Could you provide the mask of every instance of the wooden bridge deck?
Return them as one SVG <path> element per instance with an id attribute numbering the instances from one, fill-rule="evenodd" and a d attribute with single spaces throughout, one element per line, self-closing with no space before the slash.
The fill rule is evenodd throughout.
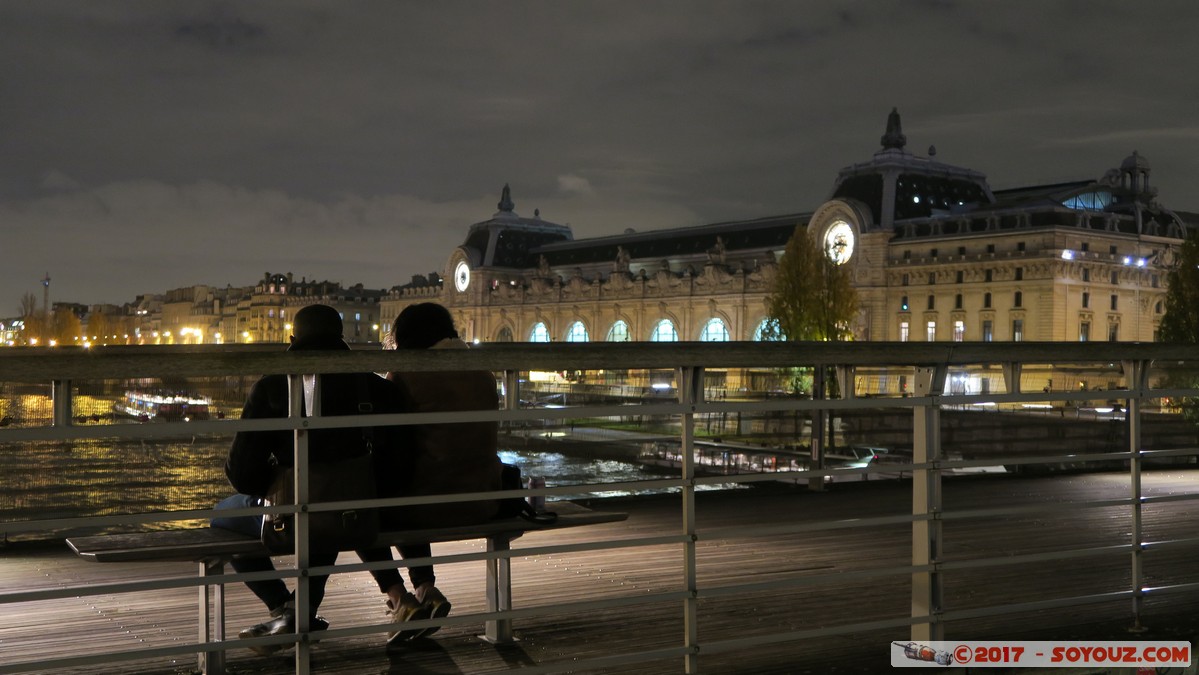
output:
<path id="1" fill-rule="evenodd" d="M 417 675 L 482 673 L 683 645 L 682 600 L 647 602 L 578 614 L 559 613 L 516 619 L 517 645 L 496 648 L 475 638 L 482 622 L 470 620 L 443 628 L 435 638 L 393 654 L 386 653 L 381 633 L 323 641 L 313 649 L 313 672 L 336 674 L 391 673 Z M 185 643 L 197 635 L 195 588 L 3 605 L 0 611 L 0 673 L 23 661 Z M 905 574 L 867 579 L 846 574 L 846 580 L 701 598 L 698 629 L 702 642 L 905 617 L 909 610 L 909 579 Z M 818 531 L 785 537 L 702 540 L 698 550 L 700 589 L 906 564 L 910 559 L 910 525 Z M 681 548 L 678 544 L 595 552 L 513 557 L 514 607 L 521 609 L 574 600 L 635 597 L 681 590 Z M 1199 593 L 1149 596 L 1142 619 L 1149 632 L 1131 634 L 1131 601 L 1125 599 L 1091 606 L 954 622 L 947 627 L 946 640 L 1192 640 L 1199 638 Z M 699 528 L 891 515 L 910 512 L 910 485 L 896 481 L 836 485 L 824 493 L 778 488 L 699 493 Z M 1128 507 L 1104 507 L 974 522 L 945 521 L 945 559 L 956 560 L 1128 543 L 1131 519 Z M 948 572 L 945 585 L 946 610 L 1128 589 L 1129 554 L 1117 555 Z M 700 652 L 701 673 L 866 673 L 889 667 L 889 642 L 909 639 L 906 627 L 842 636 L 801 639 L 726 652 Z M 946 511 L 1030 503 L 1127 498 L 1128 477 L 1118 472 L 1035 478 L 1004 476 L 953 478 L 944 485 Z M 194 574 L 194 565 L 183 563 L 92 564 L 75 558 L 64 547 L 0 548 L 0 587 L 4 592 Z M 514 547 L 679 533 L 681 508 L 677 495 L 618 500 L 615 508 L 630 512 L 629 521 L 550 533 L 534 533 L 514 542 Z M 383 601 L 367 573 L 335 574 L 321 612 L 336 629 L 382 621 Z M 482 562 L 438 566 L 438 584 L 454 601 L 454 618 L 484 610 Z M 1195 536 L 1199 501 L 1147 505 L 1144 510 L 1147 541 Z M 1193 546 L 1146 554 L 1147 587 L 1199 581 Z M 54 673 L 191 673 L 194 655 L 170 659 L 83 667 Z M 293 672 L 293 653 L 260 658 L 244 648 L 229 650 L 229 672 L 269 675 Z M 1145 473 L 1145 494 L 1190 494 L 1199 490 L 1199 470 Z M 229 632 L 264 619 L 262 607 L 241 585 L 229 586 Z M 574 672 L 683 673 L 681 657 L 650 663 Z M 438 554 L 481 551 L 483 542 L 434 545 Z"/>

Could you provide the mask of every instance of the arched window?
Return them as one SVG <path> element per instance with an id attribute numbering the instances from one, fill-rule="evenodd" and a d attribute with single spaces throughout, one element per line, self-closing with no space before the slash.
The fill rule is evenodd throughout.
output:
<path id="1" fill-rule="evenodd" d="M 612 342 L 625 342 L 629 341 L 629 325 L 623 320 L 617 320 L 610 329 L 607 336 L 607 341 Z"/>
<path id="2" fill-rule="evenodd" d="M 764 318 L 755 329 L 753 336 L 753 341 L 786 341 L 786 336 L 771 329 L 771 320 L 768 318 Z"/>
<path id="3" fill-rule="evenodd" d="M 700 337 L 700 342 L 723 342 L 729 340 L 729 332 L 722 319 L 718 318 L 712 318 L 706 323 L 701 332 Z"/>
<path id="4" fill-rule="evenodd" d="M 589 335 L 585 325 L 580 321 L 575 321 L 568 329 L 566 336 L 566 342 L 585 342 L 589 341 Z"/>
<path id="5" fill-rule="evenodd" d="M 530 333 L 529 342 L 550 342 L 550 338 L 548 328 L 544 322 L 537 322 L 533 327 Z"/>
<path id="6" fill-rule="evenodd" d="M 674 342 L 678 341 L 678 334 L 673 322 L 668 319 L 664 319 L 658 322 L 651 333 L 650 340 L 656 342 Z"/>
<path id="7" fill-rule="evenodd" d="M 496 336 L 496 342 L 513 342 L 513 333 L 510 327 L 504 325 L 498 332 Z"/>

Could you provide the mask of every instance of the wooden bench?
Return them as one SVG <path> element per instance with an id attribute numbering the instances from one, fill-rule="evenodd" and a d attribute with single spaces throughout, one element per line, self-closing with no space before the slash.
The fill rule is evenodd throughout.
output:
<path id="1" fill-rule="evenodd" d="M 272 556 L 257 538 L 241 533 L 215 528 L 194 529 L 72 537 L 65 542 L 81 558 L 100 563 L 184 561 L 198 562 L 199 576 L 206 577 L 224 574 L 225 564 L 234 557 Z M 553 523 L 531 522 L 518 518 L 491 521 L 483 524 L 445 528 L 388 532 L 381 533 L 375 544 L 379 546 L 393 546 L 411 543 L 432 543 L 478 539 L 486 539 L 488 552 L 510 551 L 511 541 L 530 531 L 552 530 L 627 520 L 626 513 L 594 511 L 570 502 L 552 502 L 551 509 L 559 515 Z M 225 595 L 223 583 L 216 582 L 199 587 L 199 639 L 201 643 L 225 641 Z M 486 560 L 486 599 L 488 613 L 512 609 L 510 557 L 505 556 Z M 501 644 L 514 642 L 511 619 L 494 619 L 486 621 L 483 638 L 492 643 Z M 209 675 L 221 675 L 224 671 L 224 650 L 199 652 L 198 659 L 200 671 Z"/>

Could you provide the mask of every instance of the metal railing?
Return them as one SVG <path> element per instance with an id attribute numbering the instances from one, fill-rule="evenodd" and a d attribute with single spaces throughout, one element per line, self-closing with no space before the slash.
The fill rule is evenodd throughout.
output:
<path id="1" fill-rule="evenodd" d="M 308 504 L 305 430 L 369 424 L 412 424 L 480 420 L 504 422 L 588 420 L 635 414 L 676 420 L 681 452 L 680 477 L 620 484 L 626 490 L 678 488 L 683 509 L 676 533 L 520 549 L 520 556 L 668 545 L 682 547 L 679 590 L 632 597 L 607 597 L 442 619 L 440 626 L 596 610 L 651 601 L 682 603 L 678 646 L 521 668 L 529 672 L 557 672 L 678 658 L 689 673 L 701 672 L 701 656 L 805 639 L 908 626 L 912 640 L 940 640 L 954 621 L 1127 599 L 1130 623 L 1138 624 L 1147 594 L 1199 593 L 1199 583 L 1146 589 L 1142 561 L 1156 550 L 1194 546 L 1199 539 L 1146 542 L 1141 518 L 1144 505 L 1196 499 L 1199 494 L 1147 497 L 1140 480 L 1145 460 L 1196 455 L 1194 445 L 1145 450 L 1142 441 L 1144 406 L 1198 396 L 1195 345 L 1111 343 L 683 343 L 679 344 L 492 345 L 469 351 L 403 352 L 281 352 L 239 349 L 6 350 L 0 356 L 0 382 L 48 383 L 54 399 L 50 424 L 0 428 L 0 451 L 10 452 L 28 442 L 91 439 L 148 439 L 180 433 L 179 424 L 87 426 L 73 423 L 72 386 L 83 381 L 157 377 L 242 377 L 274 372 L 297 379 L 309 373 L 488 370 L 500 374 L 505 392 L 503 409 L 496 412 L 300 417 L 298 400 L 285 420 L 196 420 L 186 424 L 187 434 L 227 434 L 250 430 L 296 431 L 298 541 L 295 568 L 249 575 L 224 574 L 1 592 L 0 604 L 33 603 L 74 596 L 197 587 L 204 600 L 211 585 L 253 579 L 295 579 L 300 616 L 304 618 L 310 575 L 422 564 L 418 561 L 310 567 L 306 533 L 309 513 L 350 507 L 406 505 L 496 498 L 499 493 Z M 779 473 L 703 476 L 692 453 L 699 415 L 789 412 L 811 416 L 823 431 L 825 414 L 877 408 L 911 411 L 911 460 L 851 468 L 823 466 L 818 457 L 811 468 L 786 477 L 820 490 L 826 481 L 896 472 L 911 477 L 912 508 L 909 513 L 808 522 L 704 528 L 696 520 L 696 490 L 707 485 L 779 481 Z M 836 572 L 836 580 L 905 577 L 910 587 L 911 612 L 903 616 L 700 642 L 701 600 L 751 592 L 806 587 L 828 582 L 834 575 L 809 574 L 759 583 L 700 586 L 697 573 L 701 542 L 752 537 L 786 537 L 825 530 L 910 525 L 913 543 L 910 564 Z M 1074 451 L 1016 457 L 948 458 L 942 451 L 940 414 L 943 408 L 974 405 L 1075 404 L 1103 399 L 1123 402 L 1126 445 L 1120 450 L 1079 457 Z M 1033 467 L 1068 462 L 1127 461 L 1128 497 L 1123 499 L 947 511 L 942 500 L 942 479 L 947 472 L 997 464 Z M 956 561 L 945 560 L 946 523 L 1107 507 L 1128 509 L 1132 532 L 1126 544 L 1078 547 L 1045 552 Z M 946 574 L 1054 559 L 1085 559 L 1128 553 L 1130 582 L 1125 590 L 984 607 L 949 609 L 943 600 Z M 538 371 L 627 372 L 672 369 L 675 399 L 619 406 L 591 404 L 560 408 L 521 408 L 521 388 L 529 386 L 522 374 Z M 704 400 L 704 372 L 712 369 L 769 371 L 793 367 L 835 368 L 843 396 L 834 400 L 782 397 Z M 213 516 L 212 510 L 193 509 L 108 516 L 6 519 L 0 525 L 3 535 L 192 521 Z M 4 664 L 5 673 L 199 653 L 221 653 L 238 643 L 209 639 L 204 631 L 197 643 Z M 1120 375 L 1120 387 L 1102 392 L 1072 389 L 1023 391 L 1029 375 L 1093 368 Z M 950 370 L 997 369 L 1006 384 L 1002 391 L 946 394 L 945 385 Z M 914 389 L 897 396 L 858 391 L 853 374 L 868 371 L 902 372 Z M 302 619 L 299 634 L 260 638 L 261 644 L 296 642 L 296 673 L 310 672 L 310 642 Z M 510 557 L 510 550 L 432 557 L 435 564 Z M 526 490 L 522 494 L 556 496 L 603 489 L 603 484 Z M 327 631 L 326 640 L 385 631 L 387 623 Z M 264 509 L 222 511 L 226 515 L 257 515 Z"/>

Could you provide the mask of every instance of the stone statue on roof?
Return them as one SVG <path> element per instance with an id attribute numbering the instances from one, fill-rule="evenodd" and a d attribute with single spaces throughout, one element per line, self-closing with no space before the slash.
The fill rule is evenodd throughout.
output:
<path id="1" fill-rule="evenodd" d="M 718 235 L 714 246 L 708 249 L 707 253 L 709 263 L 718 264 L 724 264 L 725 260 L 726 246 L 722 237 Z"/>
<path id="2" fill-rule="evenodd" d="M 618 272 L 622 271 L 627 272 L 629 268 L 631 257 L 628 251 L 622 246 L 618 246 L 615 261 L 613 267 L 613 272 Z"/>

